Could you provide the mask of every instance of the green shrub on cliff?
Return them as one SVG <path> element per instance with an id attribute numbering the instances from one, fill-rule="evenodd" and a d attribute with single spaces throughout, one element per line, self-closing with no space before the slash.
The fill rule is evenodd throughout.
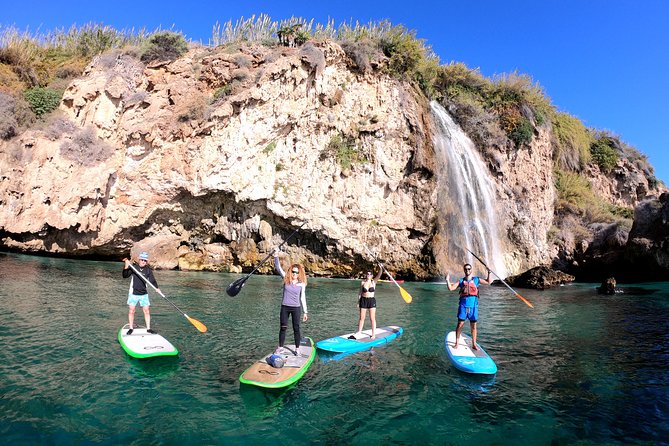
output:
<path id="1" fill-rule="evenodd" d="M 616 149 L 614 140 L 610 137 L 606 136 L 601 136 L 593 141 L 590 146 L 590 151 L 592 155 L 592 160 L 605 172 L 610 173 L 620 158 Z"/>
<path id="2" fill-rule="evenodd" d="M 330 158 L 334 158 L 343 170 L 351 167 L 355 163 L 368 162 L 369 160 L 356 144 L 354 138 L 338 134 L 331 138 L 326 148 L 321 153 L 319 159 L 324 160 Z"/>
<path id="3" fill-rule="evenodd" d="M 530 143 L 534 135 L 534 128 L 531 122 L 526 117 L 521 117 L 515 125 L 508 135 L 511 140 L 515 143 L 517 147 Z"/>
<path id="4" fill-rule="evenodd" d="M 181 34 L 168 31 L 152 34 L 145 43 L 141 53 L 140 59 L 145 62 L 157 60 L 173 60 L 184 54 L 188 50 L 188 45 L 185 39 Z"/>
<path id="5" fill-rule="evenodd" d="M 50 112 L 58 107 L 64 91 L 59 91 L 49 88 L 36 87 L 28 90 L 23 94 L 25 98 L 32 110 L 38 118 Z"/>
<path id="6" fill-rule="evenodd" d="M 479 71 L 470 69 L 461 63 L 452 63 L 441 67 L 434 79 L 434 89 L 450 111 L 454 114 L 457 121 L 476 142 L 481 147 L 505 145 L 504 138 L 499 136 L 500 130 L 519 147 L 532 141 L 536 127 L 544 125 L 556 113 L 549 99 L 544 93 L 540 85 L 527 76 L 516 73 L 498 76 L 492 80 L 484 78 Z M 476 128 L 484 121 L 487 128 L 486 133 L 494 138 L 479 138 L 480 131 Z"/>
<path id="7" fill-rule="evenodd" d="M 440 70 L 435 79 L 435 88 L 444 94 L 446 99 L 455 100 L 464 96 L 474 98 L 483 105 L 485 93 L 492 87 L 490 81 L 483 76 L 478 69 L 470 69 L 465 64 L 458 62 L 452 62 L 449 64 L 443 65 Z"/>
<path id="8" fill-rule="evenodd" d="M 417 67 L 420 61 L 426 57 L 426 49 L 423 40 L 416 38 L 415 31 L 410 31 L 400 25 L 394 27 L 386 34 L 381 37 L 380 42 L 380 47 L 388 59 L 387 69 L 390 74 L 397 77 L 402 77 L 407 74 L 412 73 Z"/>
<path id="9" fill-rule="evenodd" d="M 550 101 L 539 84 L 533 81 L 530 76 L 520 74 L 514 73 L 497 76 L 493 81 L 489 89 L 483 90 L 483 97 L 488 108 L 494 111 L 499 117 L 500 125 L 512 141 L 519 147 L 524 144 L 531 142 L 534 134 L 534 126 L 542 126 L 554 113 L 554 109 Z"/>

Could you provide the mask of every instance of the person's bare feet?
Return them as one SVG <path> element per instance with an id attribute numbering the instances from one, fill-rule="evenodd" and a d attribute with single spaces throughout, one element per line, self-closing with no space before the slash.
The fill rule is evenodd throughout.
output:
<path id="1" fill-rule="evenodd" d="M 478 345 L 477 347 L 476 343 L 472 343 L 472 350 L 479 350 Z"/>

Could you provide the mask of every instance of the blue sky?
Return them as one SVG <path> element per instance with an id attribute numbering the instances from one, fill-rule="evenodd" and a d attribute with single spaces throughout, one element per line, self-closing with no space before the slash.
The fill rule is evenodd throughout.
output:
<path id="1" fill-rule="evenodd" d="M 485 76 L 516 71 L 529 75 L 540 84 L 557 108 L 580 118 L 588 126 L 612 131 L 648 156 L 658 178 L 669 186 L 669 40 L 669 3 L 662 0 L 500 0 L 383 1 L 227 1 L 203 2 L 195 0 L 171 1 L 119 1 L 40 0 L 23 3 L 4 1 L 0 13 L 0 25 L 42 31 L 94 22 L 109 25 L 118 29 L 143 28 L 153 30 L 159 27 L 179 30 L 189 38 L 208 43 L 214 24 L 265 13 L 275 20 L 298 16 L 324 23 L 330 18 L 336 22 L 389 20 L 413 30 L 431 46 L 442 62 L 461 61 L 471 68 L 479 68 Z"/>

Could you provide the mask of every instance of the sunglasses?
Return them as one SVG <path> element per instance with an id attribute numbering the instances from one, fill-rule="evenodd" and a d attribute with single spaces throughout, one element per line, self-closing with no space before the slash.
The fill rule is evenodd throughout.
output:
<path id="1" fill-rule="evenodd" d="M 299 270 L 292 270 L 292 273 L 295 274 L 299 274 Z"/>
<path id="2" fill-rule="evenodd" d="M 472 268 L 468 267 L 464 268 L 465 271 L 471 271 Z"/>

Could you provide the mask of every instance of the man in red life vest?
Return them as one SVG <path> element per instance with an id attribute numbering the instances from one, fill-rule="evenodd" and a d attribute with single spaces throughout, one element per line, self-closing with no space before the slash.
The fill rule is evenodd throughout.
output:
<path id="1" fill-rule="evenodd" d="M 459 340 L 465 321 L 469 318 L 472 337 L 472 349 L 479 350 L 476 342 L 477 338 L 478 302 L 479 288 L 480 284 L 490 284 L 490 270 L 488 270 L 486 279 L 482 279 L 477 276 L 472 276 L 472 267 L 469 263 L 465 263 L 464 268 L 465 277 L 461 278 L 458 283 L 451 283 L 450 278 L 450 272 L 446 278 L 448 287 L 451 292 L 459 288 L 459 303 L 457 316 L 458 320 L 456 330 L 456 339 L 454 347 L 457 349 Z"/>

